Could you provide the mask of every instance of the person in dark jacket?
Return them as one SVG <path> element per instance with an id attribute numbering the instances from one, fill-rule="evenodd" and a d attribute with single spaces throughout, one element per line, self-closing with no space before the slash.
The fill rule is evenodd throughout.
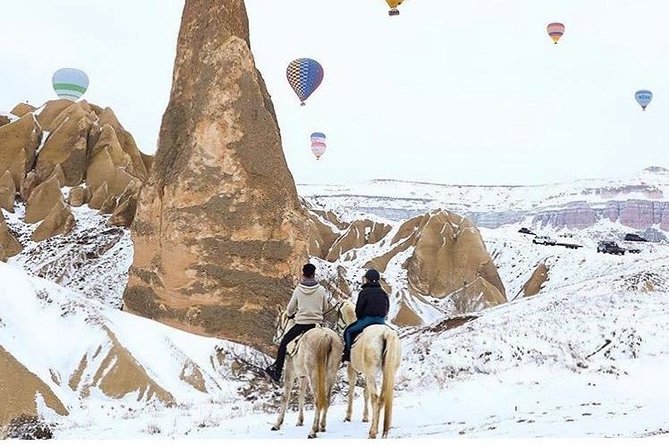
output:
<path id="1" fill-rule="evenodd" d="M 379 272 L 374 269 L 369 269 L 364 276 L 364 283 L 358 297 L 355 310 L 357 320 L 344 330 L 344 339 L 345 343 L 342 361 L 350 361 L 350 352 L 352 343 L 357 335 L 359 335 L 366 327 L 376 324 L 384 324 L 389 311 L 389 298 L 387 294 L 381 287 L 379 282 L 380 278 Z"/>

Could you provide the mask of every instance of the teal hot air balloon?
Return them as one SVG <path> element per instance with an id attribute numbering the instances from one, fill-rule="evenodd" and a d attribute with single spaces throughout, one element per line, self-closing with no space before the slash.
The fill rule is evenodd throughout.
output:
<path id="1" fill-rule="evenodd" d="M 649 105 L 652 100 L 653 96 L 652 92 L 648 90 L 640 90 L 635 93 L 635 98 L 644 111 L 645 111 L 647 106 Z"/>
<path id="2" fill-rule="evenodd" d="M 59 98 L 63 99 L 67 99 L 72 101 L 76 101 L 81 98 L 86 91 L 89 85 L 89 79 L 85 72 L 74 68 L 61 68 L 55 72 L 52 78 L 52 83 L 54 90 Z"/>

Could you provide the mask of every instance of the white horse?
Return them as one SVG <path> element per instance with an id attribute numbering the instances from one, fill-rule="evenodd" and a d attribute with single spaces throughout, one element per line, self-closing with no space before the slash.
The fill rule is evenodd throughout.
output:
<path id="1" fill-rule="evenodd" d="M 315 411 L 314 420 L 308 438 L 316 438 L 318 432 L 325 432 L 327 415 L 336 374 L 339 368 L 343 351 L 343 344 L 340 338 L 333 330 L 318 326 L 304 333 L 299 341 L 298 348 L 294 356 L 286 355 L 284 389 L 278 418 L 271 430 L 278 431 L 283 423 L 286 410 L 295 379 L 299 377 L 299 412 L 297 426 L 302 426 L 304 421 L 304 399 L 307 382 L 314 397 Z M 274 338 L 274 342 L 280 341 L 283 337 L 294 324 L 294 320 L 288 318 L 285 312 L 280 312 L 277 321 L 277 330 Z"/>
<path id="2" fill-rule="evenodd" d="M 370 398 L 372 403 L 372 421 L 369 432 L 369 438 L 376 438 L 378 431 L 381 409 L 384 409 L 383 438 L 387 438 L 392 419 L 392 410 L 395 376 L 401 361 L 401 346 L 399 337 L 395 331 L 388 326 L 379 324 L 367 327 L 357 338 L 351 350 L 351 360 L 348 366 L 348 380 L 349 384 L 348 399 L 348 406 L 345 421 L 351 421 L 355 382 L 358 373 L 363 373 L 365 380 L 363 422 L 369 421 L 368 412 L 368 406 Z M 356 322 L 355 306 L 349 301 L 340 302 L 338 328 Z M 379 390 L 376 378 L 378 372 L 382 372 L 382 384 Z"/>

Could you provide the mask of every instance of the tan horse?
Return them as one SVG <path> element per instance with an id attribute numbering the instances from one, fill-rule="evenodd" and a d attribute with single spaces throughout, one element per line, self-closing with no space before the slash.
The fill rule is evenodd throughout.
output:
<path id="1" fill-rule="evenodd" d="M 369 421 L 368 412 L 368 405 L 371 397 L 372 409 L 372 421 L 369 432 L 369 438 L 376 438 L 378 431 L 381 409 L 384 409 L 383 438 L 387 438 L 392 420 L 392 410 L 395 376 L 401 361 L 401 346 L 399 337 L 395 331 L 386 325 L 373 325 L 366 328 L 357 338 L 351 350 L 351 360 L 348 366 L 348 380 L 349 384 L 348 399 L 348 406 L 345 421 L 351 421 L 355 382 L 358 373 L 363 373 L 365 380 L 363 422 Z M 340 305 L 338 326 L 349 325 L 356 320 L 355 307 L 350 301 L 342 301 Z M 382 372 L 382 384 L 379 390 L 376 378 L 378 372 Z"/>
<path id="2" fill-rule="evenodd" d="M 314 397 L 315 410 L 314 419 L 308 438 L 315 438 L 318 432 L 325 432 L 327 413 L 331 399 L 331 394 L 343 351 L 343 344 L 339 336 L 332 330 L 317 326 L 304 334 L 299 341 L 299 347 L 294 356 L 287 355 L 284 371 L 284 388 L 279 416 L 272 428 L 273 431 L 279 430 L 283 423 L 286 410 L 295 379 L 299 378 L 299 412 L 297 426 L 302 426 L 304 421 L 304 401 L 307 382 Z M 294 324 L 294 320 L 288 318 L 285 312 L 280 312 L 277 322 L 277 331 L 274 337 L 274 343 L 280 341 L 283 336 Z"/>

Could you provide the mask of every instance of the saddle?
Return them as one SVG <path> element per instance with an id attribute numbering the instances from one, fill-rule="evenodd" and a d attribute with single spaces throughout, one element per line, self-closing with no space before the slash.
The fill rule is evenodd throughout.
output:
<path id="1" fill-rule="evenodd" d="M 306 332 L 299 335 L 293 340 L 288 343 L 286 352 L 289 357 L 294 357 L 297 353 L 299 349 L 300 345 L 300 341 Z M 315 324 L 317 325 L 313 328 L 317 328 L 321 327 L 321 324 Z"/>

